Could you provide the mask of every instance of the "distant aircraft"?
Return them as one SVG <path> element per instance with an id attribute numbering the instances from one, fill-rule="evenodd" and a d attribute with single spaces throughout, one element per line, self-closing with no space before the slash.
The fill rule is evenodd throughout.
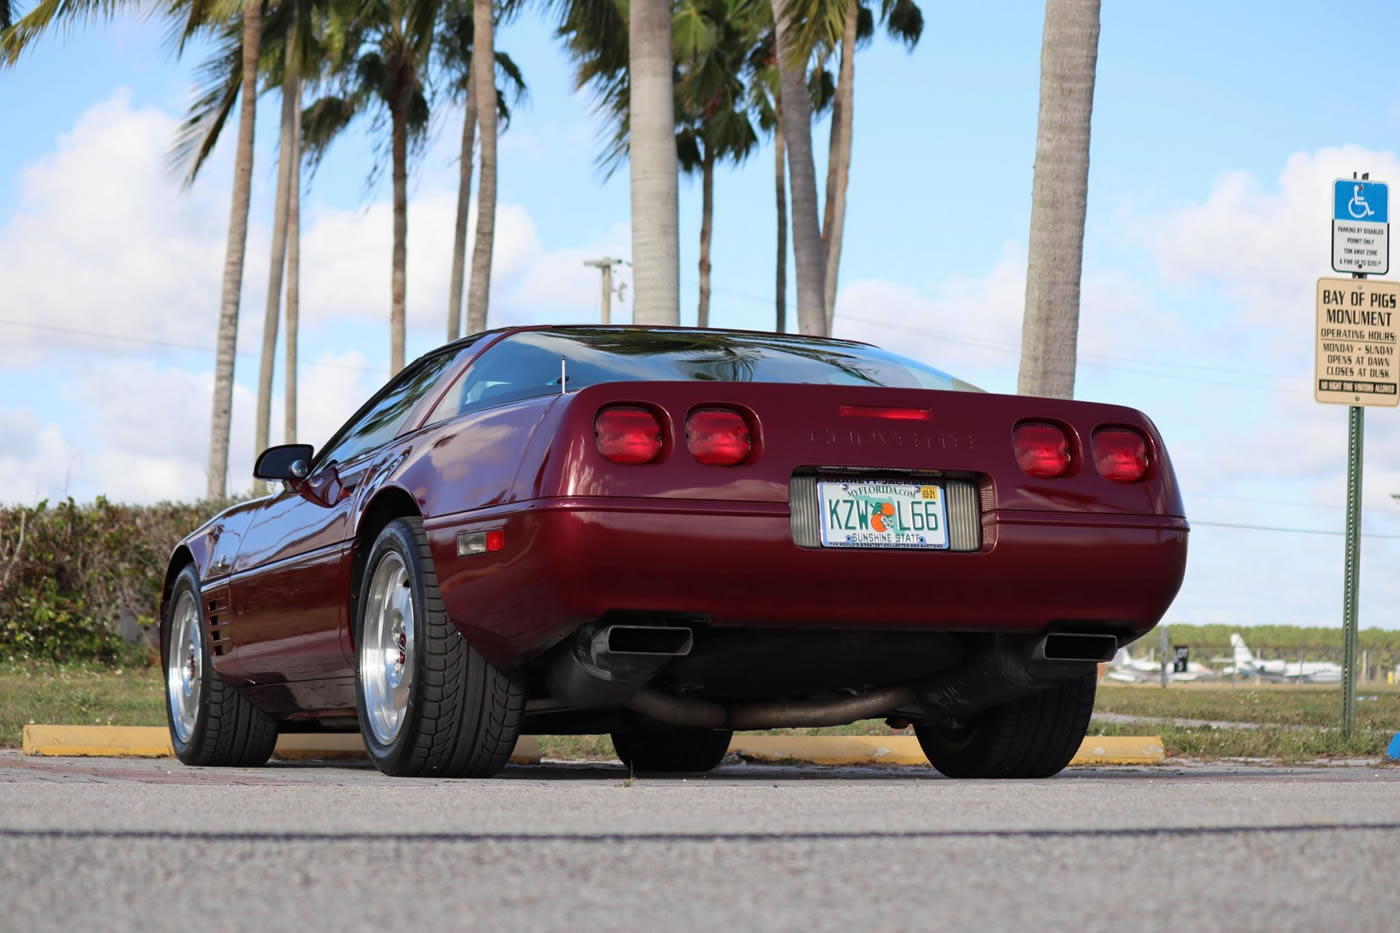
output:
<path id="1" fill-rule="evenodd" d="M 1241 675 L 1258 677 L 1262 680 L 1313 683 L 1340 683 L 1342 676 L 1342 667 L 1332 662 L 1289 662 L 1281 659 L 1265 660 L 1256 658 L 1249 649 L 1239 633 L 1232 633 L 1230 640 L 1233 651 L 1234 672 Z"/>
<path id="2" fill-rule="evenodd" d="M 1120 648 L 1111 662 L 1105 677 L 1110 680 L 1128 683 L 1154 682 L 1159 680 L 1161 675 L 1161 663 L 1142 658 L 1133 658 L 1126 648 Z M 1212 679 L 1216 676 L 1208 667 L 1195 662 L 1189 662 L 1187 672 L 1168 671 L 1169 682 L 1187 683 L 1199 680 Z"/>

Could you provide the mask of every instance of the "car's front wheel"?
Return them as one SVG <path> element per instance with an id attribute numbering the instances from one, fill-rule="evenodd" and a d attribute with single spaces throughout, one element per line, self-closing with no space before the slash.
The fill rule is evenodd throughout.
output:
<path id="1" fill-rule="evenodd" d="M 180 571 L 171 593 L 164 624 L 163 670 L 165 675 L 167 719 L 173 748 L 179 760 L 188 765 L 209 766 L 255 767 L 265 764 L 275 748 L 279 724 L 224 682 L 211 665 L 198 572 L 192 564 Z"/>
<path id="2" fill-rule="evenodd" d="M 733 731 L 653 727 L 633 723 L 612 733 L 611 738 L 618 757 L 630 769 L 638 773 L 675 772 L 707 772 L 719 765 L 726 755 L 732 739 Z"/>
<path id="3" fill-rule="evenodd" d="M 959 728 L 916 726 L 915 731 L 922 749 L 932 765 L 943 774 L 955 778 L 1045 778 L 1062 771 L 1077 752 L 1085 736 L 1093 708 L 1097 679 L 1094 671 L 976 714 L 966 726 Z"/>
<path id="4" fill-rule="evenodd" d="M 377 537 L 368 558 L 356 614 L 357 702 L 361 731 L 370 756 L 383 773 L 400 776 L 481 777 L 493 775 L 507 763 L 520 732 L 525 696 L 518 678 L 492 666 L 468 644 L 444 611 L 426 534 L 418 518 L 400 518 L 389 523 Z"/>

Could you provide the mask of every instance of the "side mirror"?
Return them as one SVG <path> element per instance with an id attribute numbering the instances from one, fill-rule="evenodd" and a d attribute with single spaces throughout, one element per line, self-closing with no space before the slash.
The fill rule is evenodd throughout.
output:
<path id="1" fill-rule="evenodd" d="M 271 447 L 261 453 L 255 463 L 253 473 L 255 478 L 267 480 L 280 480 L 291 483 L 296 483 L 304 479 L 307 475 L 314 451 L 312 445 L 300 444 L 291 444 Z"/>

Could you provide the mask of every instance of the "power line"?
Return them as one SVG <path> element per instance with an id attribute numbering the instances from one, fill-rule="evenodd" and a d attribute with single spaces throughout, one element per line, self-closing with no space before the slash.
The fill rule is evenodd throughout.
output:
<path id="1" fill-rule="evenodd" d="M 189 344 L 118 334 L 0 319 L 0 325 L 69 335 L 171 349 L 208 353 L 216 351 L 213 347 Z M 384 368 L 323 361 L 303 361 L 298 365 L 305 366 L 333 368 L 379 374 L 384 372 Z M 261 354 L 248 351 L 236 352 L 239 357 L 257 357 Z"/>
<path id="2" fill-rule="evenodd" d="M 1201 526 L 1273 532 L 1335 536 L 1342 536 L 1345 532 L 1333 530 L 1295 528 L 1238 523 L 1217 522 L 1191 519 L 1189 523 L 1193 526 Z M 1387 540 L 1400 540 L 1400 535 L 1392 534 L 1383 534 L 1362 532 L 1360 537 Z"/>
<path id="3" fill-rule="evenodd" d="M 1346 505 L 1335 505 L 1308 503 L 1302 503 L 1295 501 L 1274 500 L 1244 497 L 1228 496 L 1194 493 L 1183 491 L 1182 495 L 1188 498 L 1196 498 L 1238 502 L 1251 504 L 1293 507 L 1301 507 L 1311 509 L 1323 509 L 1341 511 L 1345 509 Z M 1391 512 L 1400 513 L 1400 509 L 1384 506 L 1376 506 L 1372 505 L 1370 511 Z"/>

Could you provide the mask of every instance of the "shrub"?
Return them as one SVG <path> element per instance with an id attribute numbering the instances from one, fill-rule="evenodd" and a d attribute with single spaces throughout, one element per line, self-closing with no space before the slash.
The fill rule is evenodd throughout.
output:
<path id="1" fill-rule="evenodd" d="M 157 621 L 161 589 L 168 557 L 180 538 L 227 505 L 223 502 L 121 506 L 99 497 L 93 504 L 79 505 L 70 499 L 53 507 L 45 502 L 33 507 L 0 508 L 0 656 L 64 660 L 90 659 L 112 661 L 124 655 L 124 643 L 117 633 L 123 613 L 147 631 Z"/>

